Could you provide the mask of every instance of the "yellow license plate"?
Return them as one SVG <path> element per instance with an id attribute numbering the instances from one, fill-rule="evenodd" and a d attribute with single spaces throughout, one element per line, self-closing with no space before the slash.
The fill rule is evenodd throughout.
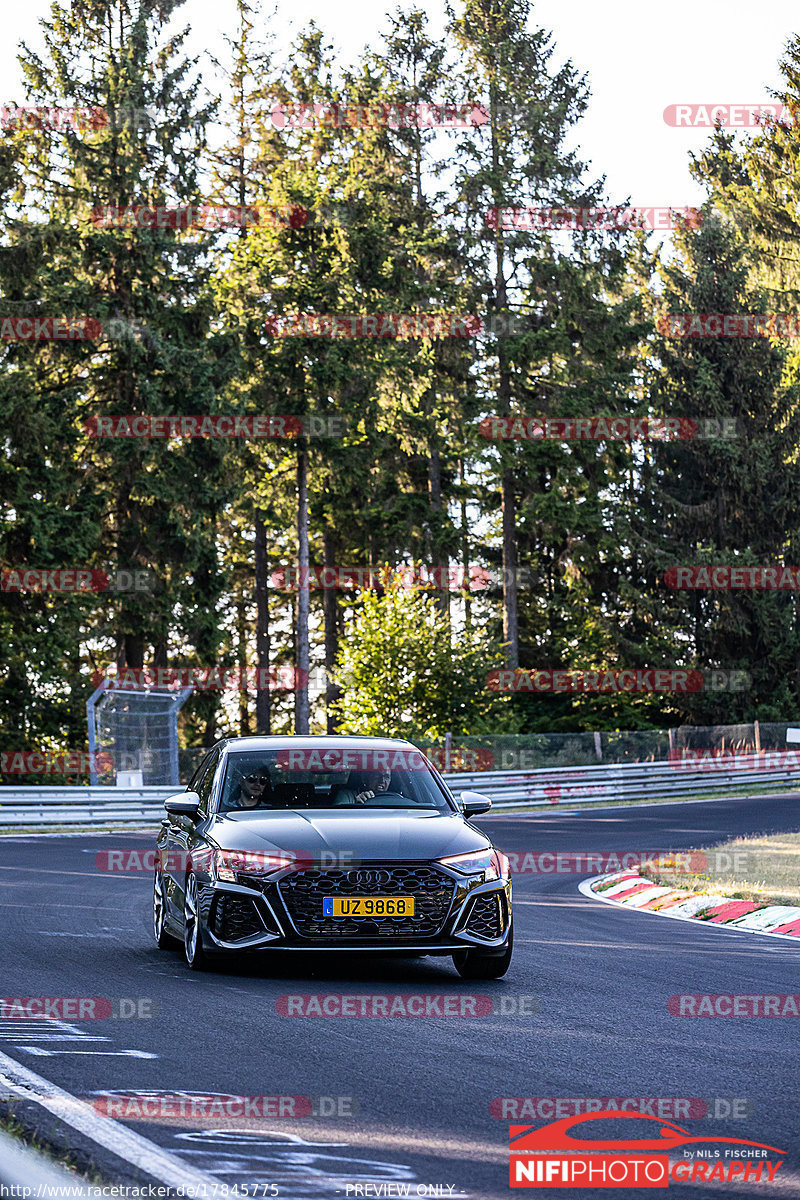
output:
<path id="1" fill-rule="evenodd" d="M 413 916 L 415 909 L 415 898 L 410 896 L 351 896 L 347 897 L 323 897 L 323 915 L 327 917 L 346 917 Z"/>

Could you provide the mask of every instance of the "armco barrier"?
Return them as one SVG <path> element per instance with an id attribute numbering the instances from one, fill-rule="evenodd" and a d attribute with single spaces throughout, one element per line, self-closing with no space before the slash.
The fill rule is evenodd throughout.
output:
<path id="1" fill-rule="evenodd" d="M 453 773 L 445 777 L 452 790 L 472 789 L 491 797 L 494 808 L 526 807 L 657 798 L 679 800 L 687 795 L 769 784 L 791 787 L 800 785 L 800 766 L 788 761 L 785 751 L 771 754 L 732 756 L 721 759 L 708 759 L 704 763 L 668 761 L 553 768 L 528 771 Z M 800 764 L 800 757 L 793 751 L 791 758 Z"/>
<path id="2" fill-rule="evenodd" d="M 491 798 L 495 809 L 530 808 L 653 798 L 679 800 L 686 796 L 767 784 L 790 788 L 800 785 L 800 768 L 787 759 L 786 751 L 709 760 L 704 763 L 663 761 L 502 772 L 451 773 L 444 777 L 456 796 L 464 789 L 478 790 Z M 179 789 L 168 787 L 115 788 L 111 787 L 38 787 L 0 786 L 0 828 L 18 827 L 134 825 L 157 824 L 163 814 L 163 801 Z M 791 758 L 800 761 L 800 755 L 792 751 Z"/>
<path id="3" fill-rule="evenodd" d="M 180 787 L 142 787 L 129 788 L 74 786 L 1 786 L 0 791 L 0 827 L 92 825 L 112 825 L 158 823 L 163 813 L 163 800 L 179 792 Z"/>

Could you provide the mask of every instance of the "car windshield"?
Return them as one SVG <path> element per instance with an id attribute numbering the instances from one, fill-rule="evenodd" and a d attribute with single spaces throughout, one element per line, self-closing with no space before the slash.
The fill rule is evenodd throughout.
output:
<path id="1" fill-rule="evenodd" d="M 223 813 L 247 810 L 348 809 L 355 811 L 378 808 L 411 809 L 427 808 L 450 814 L 452 810 L 420 752 L 412 750 L 349 750 L 338 747 L 333 750 L 286 749 L 229 753 L 218 809 Z"/>

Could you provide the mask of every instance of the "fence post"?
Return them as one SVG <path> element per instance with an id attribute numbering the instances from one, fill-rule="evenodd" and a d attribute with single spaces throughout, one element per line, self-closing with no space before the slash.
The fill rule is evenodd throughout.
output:
<path id="1" fill-rule="evenodd" d="M 755 747 L 757 753 L 761 752 L 760 736 L 760 732 L 759 721 L 755 719 L 754 723 L 754 727 Z"/>
<path id="2" fill-rule="evenodd" d="M 449 774 L 451 766 L 452 733 L 449 730 L 445 735 L 445 751 L 444 772 Z"/>
<path id="3" fill-rule="evenodd" d="M 596 756 L 598 761 L 602 761 L 602 748 L 601 735 L 600 731 L 594 731 L 594 743 Z"/>

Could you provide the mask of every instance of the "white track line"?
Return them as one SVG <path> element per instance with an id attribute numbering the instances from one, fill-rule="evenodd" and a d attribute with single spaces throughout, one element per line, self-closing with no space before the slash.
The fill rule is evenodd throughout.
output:
<path id="1" fill-rule="evenodd" d="M 212 1175 L 204 1173 L 113 1119 L 99 1116 L 90 1104 L 79 1099 L 0 1052 L 0 1084 L 5 1092 L 11 1093 L 21 1099 L 33 1100 L 64 1122 L 165 1185 L 175 1188 L 190 1185 L 197 1189 L 200 1196 L 214 1195 L 220 1189 L 220 1180 Z"/>
<path id="2" fill-rule="evenodd" d="M 481 821 L 495 818 L 531 816 L 548 812 L 552 815 L 570 816 L 587 814 L 593 812 L 618 811 L 627 809 L 634 810 L 653 807 L 684 806 L 713 803 L 734 802 L 742 800 L 791 799 L 800 799 L 800 793 L 788 792 L 777 792 L 767 794 L 736 796 L 731 795 L 721 796 L 711 796 L 706 798 L 681 800 L 668 799 L 652 801 L 639 801 L 617 804 L 607 804 L 591 801 L 581 802 L 582 806 L 579 812 L 566 811 L 559 813 L 557 804 L 548 809 L 543 806 L 505 812 L 495 807 L 491 812 L 476 819 Z"/>
<path id="3" fill-rule="evenodd" d="M 736 934 L 748 934 L 776 938 L 792 942 L 796 947 L 800 949 L 800 938 L 794 935 L 747 929 L 710 923 L 667 912 L 638 909 L 627 906 L 622 901 L 618 901 L 611 897 L 606 897 L 593 891 L 591 885 L 606 877 L 600 875 L 589 879 L 581 881 L 578 885 L 578 889 L 584 896 L 629 912 L 637 912 L 643 915 L 673 919 L 681 921 L 693 928 L 701 927 L 712 930 Z"/>
<path id="4" fill-rule="evenodd" d="M 37 831 L 35 826 L 31 826 L 31 833 L 9 832 L 0 829 L 0 839 L 4 841 L 18 841 L 26 844 L 37 838 L 74 838 L 124 836 L 128 835 L 140 837 L 144 834 L 154 837 L 157 830 L 153 827 L 143 827 L 137 830 L 127 827 L 123 829 L 105 828 L 100 829 L 92 828 L 76 831 Z"/>

